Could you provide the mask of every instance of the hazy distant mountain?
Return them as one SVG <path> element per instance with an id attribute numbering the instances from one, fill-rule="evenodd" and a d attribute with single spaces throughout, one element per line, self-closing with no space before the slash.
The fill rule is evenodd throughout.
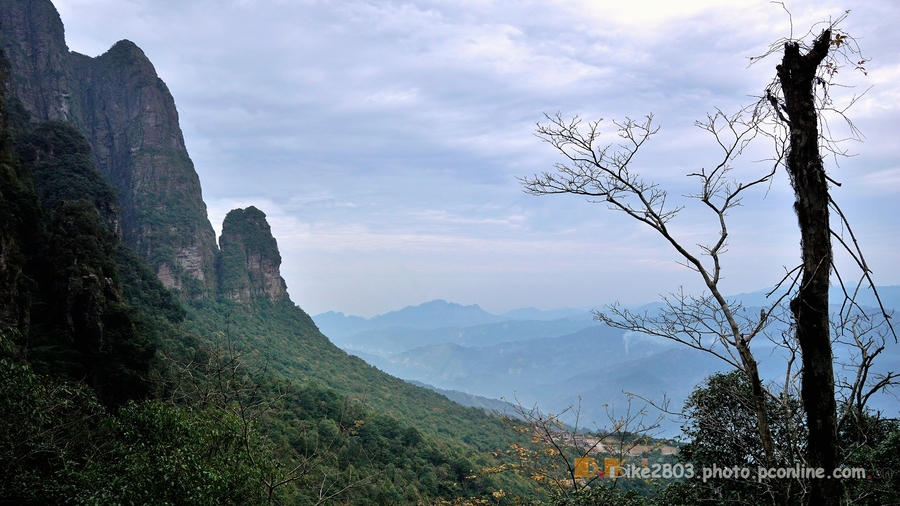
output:
<path id="1" fill-rule="evenodd" d="M 500 316 L 513 320 L 548 321 L 561 319 L 582 320 L 593 320 L 593 315 L 590 311 L 586 310 L 570 308 L 564 308 L 552 310 L 541 310 L 531 307 L 512 310 L 502 314 Z"/>
<path id="2" fill-rule="evenodd" d="M 584 422 L 595 422 L 601 427 L 610 425 L 609 416 L 624 417 L 629 407 L 628 394 L 634 394 L 630 408 L 634 414 L 646 405 L 648 401 L 661 405 L 667 399 L 671 411 L 680 411 L 686 398 L 703 379 L 716 372 L 729 370 L 728 365 L 708 353 L 686 347 L 678 346 L 639 359 L 621 362 L 573 376 L 557 383 L 543 386 L 536 391 L 536 397 L 543 400 L 541 405 L 551 412 L 558 412 L 570 406 L 580 406 L 580 414 Z M 662 423 L 661 429 L 669 436 L 679 432 L 681 420 L 666 419 Z M 647 424 L 654 421 L 659 412 L 651 408 L 646 419 Z"/>
<path id="3" fill-rule="evenodd" d="M 367 319 L 331 311 L 314 316 L 313 319 L 322 333 L 336 340 L 364 331 L 381 330 L 396 327 L 431 330 L 445 328 L 462 328 L 515 320 L 535 320 L 576 319 L 589 322 L 593 319 L 588 311 L 572 309 L 563 309 L 543 311 L 532 308 L 514 310 L 502 315 L 496 315 L 483 310 L 476 304 L 465 306 L 438 299 L 415 306 L 411 306 Z"/>
<path id="4" fill-rule="evenodd" d="M 333 338 L 338 338 L 362 331 L 384 329 L 392 327 L 407 327 L 419 329 L 435 329 L 445 327 L 464 327 L 496 322 L 504 320 L 504 318 L 484 311 L 477 305 L 464 306 L 438 299 L 415 306 L 410 306 L 368 319 L 352 316 L 348 317 L 340 313 L 329 312 L 315 316 L 314 320 L 324 334 Z"/>
<path id="5" fill-rule="evenodd" d="M 759 307 L 770 303 L 777 299 L 778 294 L 767 297 L 766 296 L 772 289 L 769 288 L 747 293 L 742 293 L 726 297 L 730 300 L 740 300 L 745 307 Z M 900 285 L 893 285 L 889 286 L 881 286 L 877 287 L 878 295 L 886 309 L 896 309 L 900 308 Z M 857 303 L 864 307 L 877 308 L 878 302 L 873 291 L 869 288 L 861 289 L 856 299 Z M 843 293 L 840 288 L 836 286 L 832 286 L 830 292 L 831 304 L 840 304 L 843 299 Z"/>
<path id="6" fill-rule="evenodd" d="M 464 400 L 464 395 L 505 400 L 511 403 L 521 402 L 524 407 L 538 406 L 544 411 L 558 413 L 581 402 L 581 424 L 607 425 L 607 407 L 621 415 L 628 407 L 628 392 L 660 403 L 665 395 L 674 410 L 680 409 L 686 397 L 702 379 L 715 372 L 729 369 L 727 365 L 707 353 L 636 335 L 625 337 L 622 332 L 603 326 L 594 326 L 566 336 L 528 340 L 485 347 L 468 347 L 447 343 L 414 349 L 389 357 L 361 354 L 362 358 L 390 374 L 433 386 L 436 391 L 449 390 L 456 393 L 447 396 L 463 404 L 474 405 L 472 400 Z M 663 425 L 666 435 L 678 433 L 678 424 L 670 421 Z M 646 401 L 635 399 L 632 408 L 637 410 L 645 406 Z M 571 411 L 564 417 L 570 424 L 574 422 Z"/>
<path id="7" fill-rule="evenodd" d="M 451 343 L 463 346 L 491 346 L 499 343 L 521 341 L 530 339 L 555 337 L 576 332 L 584 328 L 598 325 L 593 320 L 585 319 L 575 320 L 561 319 L 549 321 L 523 321 L 515 320 L 461 328 L 457 327 L 448 327 L 436 329 L 417 329 L 409 327 L 393 327 L 385 329 L 363 331 L 351 335 L 332 338 L 333 342 L 343 349 L 385 356 L 427 346 Z"/>
<path id="8" fill-rule="evenodd" d="M 429 389 L 444 396 L 453 401 L 466 406 L 483 409 L 487 411 L 511 414 L 513 413 L 512 404 L 501 400 L 488 398 L 453 390 L 442 389 L 410 379 L 409 383 Z"/>
<path id="9" fill-rule="evenodd" d="M 536 404 L 545 411 L 558 412 L 581 401 L 583 420 L 603 423 L 606 419 L 606 404 L 624 409 L 628 401 L 624 391 L 661 402 L 664 393 L 675 411 L 679 410 L 688 394 L 706 377 L 716 372 L 728 370 L 730 366 L 712 355 L 667 341 L 613 329 L 592 320 L 590 312 L 571 309 L 544 311 L 527 308 L 492 316 L 476 306 L 462 306 L 442 301 L 435 301 L 367 320 L 331 313 L 315 316 L 314 320 L 337 345 L 384 371 L 401 378 L 430 385 L 437 391 L 445 390 L 478 397 L 521 401 L 529 407 Z M 778 347 L 761 337 L 753 343 L 762 376 L 768 381 L 782 381 L 784 363 Z M 746 315 L 758 315 L 758 307 L 771 301 L 766 295 L 770 289 L 727 297 L 742 302 Z M 900 363 L 900 345 L 889 344 L 877 366 L 878 371 L 886 371 Z M 886 308 L 900 307 L 900 286 L 879 287 L 881 298 Z M 457 325 L 439 328 L 442 323 L 471 321 L 486 315 L 509 320 L 470 326 Z M 876 305 L 871 291 L 864 291 L 858 298 L 860 304 L 871 307 Z M 636 307 L 632 310 L 653 312 L 663 307 L 659 302 Z M 666 430 L 670 435 L 678 431 L 677 423 L 667 423 Z M 892 406 L 875 400 L 873 406 L 890 411 Z M 835 349 L 836 357 L 840 360 L 849 350 Z M 328 324 L 338 332 L 327 333 Z"/>
<path id="10" fill-rule="evenodd" d="M 386 356 L 367 355 L 375 366 L 393 375 L 406 379 L 420 381 L 441 388 L 447 388 L 489 397 L 511 396 L 513 392 L 533 389 L 541 385 L 554 384 L 579 374 L 617 363 L 647 357 L 673 346 L 671 343 L 634 335 L 626 339 L 622 332 L 602 325 L 595 325 L 564 336 L 532 339 L 478 347 L 447 343 L 425 346 Z"/>
<path id="11" fill-rule="evenodd" d="M 398 311 L 394 311 L 377 317 L 372 320 L 381 328 L 400 326 L 406 326 L 415 328 L 432 329 L 446 327 L 464 327 L 501 321 L 505 318 L 486 312 L 476 304 L 464 306 L 438 299 L 416 306 L 408 306 Z"/>
<path id="12" fill-rule="evenodd" d="M 622 331 L 610 328 L 604 325 L 599 325 L 586 328 L 574 333 L 558 337 L 534 339 L 517 343 L 505 343 L 488 348 L 481 348 L 482 352 L 495 354 L 497 358 L 493 365 L 514 371 L 520 371 L 527 366 L 537 380 L 552 382 L 589 370 L 624 361 L 652 355 L 664 349 L 672 347 L 672 343 L 648 338 L 638 335 L 626 337 Z"/>
<path id="13" fill-rule="evenodd" d="M 364 318 L 352 315 L 348 316 L 341 312 L 328 311 L 328 312 L 316 315 L 312 318 L 320 331 L 334 341 L 336 337 L 340 337 L 353 334 L 367 329 L 368 320 Z"/>

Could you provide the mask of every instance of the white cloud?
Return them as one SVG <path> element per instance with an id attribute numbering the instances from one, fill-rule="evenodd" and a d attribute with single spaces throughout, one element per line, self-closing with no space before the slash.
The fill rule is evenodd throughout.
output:
<path id="1" fill-rule="evenodd" d="M 862 181 L 863 185 L 866 186 L 868 191 L 875 191 L 881 193 L 895 194 L 900 193 L 900 167 L 893 168 L 872 173 L 863 176 Z"/>
<path id="2" fill-rule="evenodd" d="M 254 205 L 266 212 L 282 251 L 291 296 L 311 312 L 333 309 L 369 315 L 437 297 L 490 308 L 584 306 L 615 300 L 646 301 L 693 279 L 658 238 L 618 215 L 574 197 L 527 197 L 513 176 L 551 170 L 557 154 L 531 134 L 544 112 L 612 120 L 653 112 L 662 129 L 635 163 L 641 173 L 672 188 L 672 199 L 692 190 L 685 173 L 712 164 L 720 156 L 712 138 L 692 125 L 718 106 L 729 113 L 754 100 L 773 76 L 777 55 L 747 68 L 748 61 L 790 30 L 790 20 L 780 6 L 761 0 L 671 2 L 575 0 L 549 2 L 473 1 L 367 1 L 57 0 L 72 49 L 96 56 L 120 38 L 130 38 L 144 49 L 175 96 L 189 149 L 200 175 L 213 224 L 218 228 L 229 208 Z M 893 138 L 900 127 L 896 109 L 900 93 L 900 37 L 894 26 L 900 7 L 885 0 L 869 2 L 853 11 L 843 26 L 858 38 L 871 62 L 868 76 L 841 72 L 859 90 L 875 86 L 850 112 L 867 141 L 850 147 L 860 155 L 828 170 L 845 182 L 839 198 L 858 218 L 860 236 L 867 238 L 882 280 L 900 283 L 900 274 L 892 261 L 900 226 L 895 221 L 900 149 Z M 797 256 L 790 186 L 782 174 L 764 199 L 764 189 L 735 211 L 726 282 L 737 292 L 759 289 Z M 795 30 L 844 11 L 839 3 L 806 0 L 789 3 Z M 690 211 L 675 227 L 690 243 L 703 241 L 703 213 Z M 743 170 L 762 170 L 748 161 L 767 156 L 764 148 L 737 165 Z"/>

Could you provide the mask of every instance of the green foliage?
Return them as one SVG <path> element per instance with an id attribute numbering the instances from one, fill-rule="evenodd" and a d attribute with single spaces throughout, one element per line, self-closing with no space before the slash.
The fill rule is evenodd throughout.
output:
<path id="1" fill-rule="evenodd" d="M 106 460 L 91 459 L 79 477 L 85 488 L 97 483 L 80 502 L 99 504 L 118 502 L 127 504 L 214 505 L 260 504 L 266 502 L 267 496 L 261 480 L 276 471 L 278 464 L 266 458 L 251 459 L 250 454 L 265 455 L 266 441 L 260 434 L 253 430 L 245 438 L 243 422 L 236 415 L 211 408 L 200 410 L 179 408 L 156 401 L 151 401 L 138 405 L 133 403 L 120 411 L 109 434 L 113 442 Z"/>
<path id="2" fill-rule="evenodd" d="M 26 169 L 15 156 L 13 133 L 6 127 L 10 122 L 10 109 L 3 97 L 8 67 L 8 63 L 0 49 L 0 327 L 23 327 L 27 325 L 33 280 L 26 271 L 27 258 L 33 252 L 32 245 L 42 232 L 41 210 L 31 181 L 26 175 Z"/>
<path id="3" fill-rule="evenodd" d="M 248 427 L 233 413 L 210 408 L 200 410 L 181 408 L 156 401 L 128 404 L 113 415 L 105 411 L 89 388 L 79 383 L 60 382 L 47 376 L 39 376 L 16 357 L 11 341 L 0 335 L 3 352 L 0 358 L 0 409 L 4 413 L 0 427 L 0 495 L 5 503 L 28 504 L 135 504 L 212 505 L 261 504 L 270 499 L 262 479 L 278 472 L 278 463 L 265 457 L 268 452 L 266 440 L 253 427 Z M 277 494 L 270 498 L 281 500 L 288 496 Z M 250 453 L 263 457 L 250 460 Z"/>
<path id="4" fill-rule="evenodd" d="M 264 286 L 263 279 L 256 279 L 252 277 L 258 275 L 257 271 L 247 269 L 249 258 L 255 257 L 276 267 L 282 262 L 276 241 L 272 235 L 264 213 L 252 205 L 244 209 L 234 209 L 227 214 L 223 222 L 217 270 L 219 283 L 219 292 L 227 296 L 242 291 L 250 292 L 255 288 Z"/>
<path id="5" fill-rule="evenodd" d="M 103 409 L 88 388 L 80 384 L 60 383 L 46 376 L 37 376 L 27 363 L 21 361 L 11 340 L 0 332 L 0 410 L 4 415 L 0 419 L 0 495 L 6 503 L 31 504 L 59 504 L 72 495 L 76 487 L 73 479 L 65 474 L 66 469 L 82 456 L 90 455 L 95 445 L 94 436 L 99 420 L 103 415 Z"/>
<path id="6" fill-rule="evenodd" d="M 157 348 L 164 349 L 167 355 L 186 359 L 188 351 L 195 342 L 194 338 L 183 331 L 181 325 L 185 316 L 185 310 L 171 292 L 164 287 L 153 271 L 149 269 L 134 251 L 120 243 L 116 251 L 116 260 L 121 281 L 122 294 L 126 303 L 133 308 L 132 319 L 136 334 L 143 335 L 148 342 L 156 344 Z M 166 377 L 172 373 L 166 364 L 155 357 L 151 365 L 151 372 L 161 377 Z M 156 381 L 156 387 L 160 386 L 166 382 Z"/>
<path id="7" fill-rule="evenodd" d="M 604 485 L 598 485 L 588 489 L 577 492 L 570 497 L 565 497 L 561 496 L 550 500 L 547 506 L 651 506 L 657 504 L 654 500 L 648 498 L 633 490 L 627 491 Z"/>
<path id="8" fill-rule="evenodd" d="M 689 441 L 680 451 L 680 459 L 692 463 L 697 470 L 715 465 L 720 468 L 736 466 L 755 470 L 760 466 L 767 467 L 749 382 L 742 371 L 733 371 L 726 374 L 718 374 L 711 376 L 695 389 L 685 404 L 684 414 L 688 420 L 682 429 Z M 735 501 L 739 504 L 766 504 L 801 501 L 803 490 L 799 482 L 782 479 L 764 480 L 761 484 L 757 480 L 724 478 L 718 477 L 707 481 L 693 480 L 675 484 L 667 492 L 667 497 L 695 504 L 718 504 Z M 780 403 L 768 398 L 769 421 L 777 451 L 777 467 L 793 467 L 800 459 L 800 442 L 805 440 L 805 426 L 797 399 L 788 396 Z"/>
<path id="9" fill-rule="evenodd" d="M 190 363 L 176 368 L 184 371 L 174 395 L 184 406 L 215 406 L 221 409 L 239 409 L 244 419 L 253 421 L 272 442 L 272 450 L 284 464 L 284 470 L 272 483 L 283 483 L 275 489 L 296 497 L 299 504 L 314 504 L 326 498 L 363 504 L 405 504 L 441 498 L 448 499 L 489 494 L 505 485 L 493 477 L 478 476 L 478 471 L 489 464 L 487 457 L 460 444 L 438 439 L 396 418 L 373 412 L 369 406 L 339 393 L 315 381 L 300 383 L 273 373 L 263 354 L 236 344 L 222 333 L 198 344 Z"/>
<path id="10" fill-rule="evenodd" d="M 52 211 L 64 201 L 86 200 L 100 212 L 112 232 L 116 232 L 118 203 L 116 192 L 96 169 L 90 154 L 90 146 L 87 140 L 77 129 L 62 121 L 52 121 L 41 124 L 27 135 L 23 136 L 17 143 L 17 150 L 23 164 L 29 167 L 31 176 L 35 182 L 39 198 L 44 208 Z"/>
<path id="11" fill-rule="evenodd" d="M 759 440 L 755 410 L 750 399 L 750 388 L 744 374 L 735 372 L 713 375 L 696 389 L 686 403 L 685 415 L 689 418 L 683 430 L 690 440 L 682 449 L 680 457 L 683 461 L 693 463 L 696 470 L 716 464 L 719 468 L 737 466 L 754 470 L 764 465 L 762 445 Z M 900 483 L 888 469 L 897 469 L 900 446 L 900 425 L 897 420 L 884 419 L 869 413 L 863 413 L 856 422 L 844 426 L 839 435 L 843 466 L 864 468 L 871 479 L 843 480 L 847 500 L 853 504 L 886 504 L 900 496 Z M 804 479 L 768 479 L 764 480 L 713 478 L 704 483 L 697 479 L 673 484 L 662 492 L 661 497 L 665 504 L 732 504 L 759 505 L 803 503 L 809 484 Z M 803 457 L 806 426 L 799 400 L 790 396 L 777 400 L 769 399 L 768 410 L 777 452 L 778 467 L 808 466 Z"/>
<path id="12" fill-rule="evenodd" d="M 776 504 L 803 504 L 809 485 L 806 479 L 775 479 L 757 480 L 757 467 L 762 465 L 762 447 L 756 427 L 756 416 L 748 382 L 740 371 L 713 375 L 696 388 L 686 403 L 684 413 L 688 417 L 682 431 L 691 439 L 680 451 L 677 459 L 693 465 L 696 474 L 693 479 L 664 481 L 657 490 L 639 490 L 642 480 L 620 479 L 611 485 L 599 480 L 589 483 L 590 488 L 576 491 L 561 491 L 545 504 L 574 506 L 587 505 L 655 506 L 734 505 L 757 506 Z M 900 462 L 900 422 L 867 413 L 854 424 L 844 427 L 840 436 L 844 467 L 865 468 L 868 478 L 843 480 L 846 504 L 876 505 L 890 504 L 900 496 L 900 479 L 894 474 Z M 779 467 L 806 466 L 797 442 L 804 440 L 804 422 L 798 401 L 788 396 L 783 399 L 771 399 L 768 407 L 778 450 Z M 701 468 L 715 466 L 719 468 L 738 466 L 752 470 L 749 479 L 716 477 L 705 480 L 700 479 Z"/>
<path id="13" fill-rule="evenodd" d="M 336 348 L 317 329 L 308 315 L 287 300 L 240 305 L 227 300 L 196 299 L 185 309 L 141 259 L 118 240 L 119 231 L 159 244 L 151 265 L 168 262 L 178 276 L 173 250 L 201 227 L 202 202 L 184 197 L 194 181 L 173 173 L 168 200 L 127 202 L 135 214 L 119 218 L 117 194 L 92 165 L 89 145 L 75 129 L 62 122 L 31 125 L 23 108 L 14 133 L 0 131 L 0 270 L 0 326 L 2 349 L 0 360 L 0 501 L 22 504 L 260 504 L 313 504 L 321 501 L 360 504 L 407 504 L 474 497 L 493 498 L 501 489 L 524 495 L 528 490 L 516 477 L 478 476 L 481 468 L 497 465 L 488 450 L 509 445 L 513 436 L 499 421 L 481 411 L 462 407 L 435 393 L 392 378 Z M 281 258 L 259 211 L 251 207 L 225 224 L 239 239 L 243 252 L 261 253 L 277 263 Z M 225 334 L 254 353 L 248 357 L 217 356 L 211 345 Z M 138 150 L 132 163 L 151 163 L 161 156 L 186 170 L 188 157 L 158 150 Z M 242 373 L 226 382 L 203 366 L 216 361 Z M 258 357 L 265 368 L 249 370 L 243 362 Z M 187 294 L 203 295 L 205 286 L 184 285 Z"/>
<path id="14" fill-rule="evenodd" d="M 266 215 L 254 206 L 250 206 L 245 209 L 235 209 L 229 212 L 223 221 L 222 235 L 225 240 L 233 239 L 246 250 L 260 253 L 266 257 L 274 259 L 276 263 L 280 264 L 281 258 L 276 241 L 272 235 L 270 227 L 266 220 Z"/>
<path id="15" fill-rule="evenodd" d="M 841 434 L 841 446 L 845 451 L 844 465 L 848 467 L 861 467 L 867 470 L 867 479 L 846 481 L 845 486 L 847 496 L 852 504 L 871 506 L 890 504 L 900 496 L 900 420 L 882 418 L 876 414 L 866 412 L 856 426 L 851 426 Z"/>
<path id="16" fill-rule="evenodd" d="M 118 218 L 115 192 L 92 165 L 89 144 L 77 130 L 63 122 L 50 122 L 39 125 L 17 141 L 18 163 L 27 169 L 18 180 L 32 183 L 43 210 L 30 216 L 31 226 L 37 231 L 23 237 L 29 252 L 22 267 L 27 276 L 36 282 L 29 289 L 31 323 L 21 343 L 29 348 L 31 364 L 39 371 L 74 380 L 85 379 L 107 405 L 122 405 L 129 399 L 145 398 L 149 393 L 147 379 L 156 344 L 152 324 L 124 300 L 119 272 L 120 246 L 116 237 Z"/>
<path id="17" fill-rule="evenodd" d="M 717 374 L 709 377 L 695 389 L 686 402 L 684 413 L 688 422 L 681 428 L 690 442 L 681 449 L 681 456 L 699 466 L 709 465 L 753 467 L 766 464 L 749 383 L 742 371 L 733 371 L 726 374 Z M 781 403 L 769 398 L 767 406 L 777 452 L 777 466 L 791 466 L 797 461 L 806 430 L 798 399 L 787 396 Z"/>
<path id="18" fill-rule="evenodd" d="M 123 405 L 127 400 L 145 398 L 150 392 L 150 380 L 157 342 L 179 342 L 183 334 L 173 327 L 183 319 L 184 310 L 135 254 L 119 242 L 116 193 L 93 166 L 87 141 L 74 127 L 60 121 L 33 125 L 25 112 L 22 118 L 4 123 L 18 127 L 16 133 L 6 128 L 0 132 L 0 281 L 0 328 L 18 328 L 17 344 L 28 351 L 29 361 L 41 373 L 72 380 L 86 380 L 107 405 Z M 12 99 L 13 110 L 22 105 Z"/>
<path id="19" fill-rule="evenodd" d="M 497 418 L 480 410 L 451 403 L 441 395 L 390 376 L 339 349 L 320 333 L 310 317 L 288 300 L 272 302 L 259 300 L 252 310 L 231 301 L 222 298 L 191 301 L 187 304 L 188 314 L 186 325 L 196 335 L 213 336 L 224 329 L 236 343 L 258 350 L 267 361 L 273 373 L 303 383 L 314 381 L 325 384 L 346 396 L 363 400 L 374 411 L 409 423 L 434 436 L 459 442 L 470 441 L 464 445 L 486 452 L 511 445 L 517 436 Z"/>
<path id="20" fill-rule="evenodd" d="M 318 331 L 309 316 L 287 300 L 275 302 L 259 299 L 250 307 L 223 298 L 190 301 L 186 326 L 210 345 L 224 339 L 243 349 L 254 350 L 265 365 L 269 393 L 262 397 L 279 400 L 261 420 L 261 428 L 280 449 L 291 448 L 285 456 L 288 462 L 309 464 L 320 471 L 307 473 L 299 483 L 309 484 L 314 476 L 334 475 L 333 484 L 349 480 L 349 474 L 368 476 L 347 493 L 348 497 L 365 498 L 366 503 L 382 501 L 409 502 L 408 495 L 423 499 L 489 496 L 502 489 L 514 496 L 533 496 L 533 490 L 518 476 L 486 476 L 479 471 L 499 464 L 490 451 L 511 445 L 517 435 L 498 419 L 479 410 L 460 406 L 437 394 L 389 376 L 336 348 Z M 206 352 L 198 349 L 195 361 Z"/>

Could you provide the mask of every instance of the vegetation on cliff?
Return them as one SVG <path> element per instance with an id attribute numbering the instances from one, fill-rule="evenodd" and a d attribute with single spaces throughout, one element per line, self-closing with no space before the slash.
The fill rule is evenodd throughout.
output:
<path id="1" fill-rule="evenodd" d="M 251 206 L 245 209 L 236 209 L 229 212 L 224 219 L 220 241 L 220 251 L 217 263 L 217 273 L 220 293 L 233 300 L 247 302 L 255 298 L 261 297 L 275 301 L 287 296 L 286 285 L 280 274 L 281 256 L 264 213 L 255 207 Z"/>
<path id="2" fill-rule="evenodd" d="M 286 296 L 274 297 L 264 290 L 250 290 L 241 303 L 226 297 L 196 299 L 184 307 L 134 251 L 120 241 L 120 204 L 117 193 L 94 167 L 90 144 L 74 126 L 61 121 L 33 123 L 19 107 L 17 118 L 3 113 L 4 128 L 0 136 L 0 273 L 5 281 L 0 302 L 0 410 L 6 414 L 0 425 L 0 498 L 19 504 L 77 503 L 238 504 L 280 503 L 311 504 L 322 502 L 397 504 L 490 495 L 502 488 L 529 492 L 522 482 L 510 477 L 478 477 L 477 470 L 495 462 L 487 450 L 507 445 L 512 434 L 485 413 L 458 406 L 429 391 L 392 378 L 335 348 Z M 252 208 L 229 214 L 224 251 L 233 253 L 230 273 L 246 287 L 265 288 L 251 268 L 269 263 L 268 275 L 285 287 L 277 271 L 280 257 L 263 213 Z"/>
<path id="3" fill-rule="evenodd" d="M 0 46 L 6 51 L 10 70 L 6 83 L 13 107 L 9 111 L 15 124 L 22 125 L 22 111 L 38 122 L 64 121 L 76 127 L 92 147 L 90 155 L 97 169 L 116 190 L 119 200 L 121 237 L 156 273 L 167 288 L 175 289 L 180 297 L 216 296 L 215 258 L 217 251 L 214 232 L 208 220 L 199 179 L 185 147 L 174 99 L 143 51 L 131 41 L 119 41 L 103 54 L 95 58 L 69 51 L 66 45 L 62 22 L 50 0 L 0 0 Z"/>
<path id="4" fill-rule="evenodd" d="M 434 503 L 507 504 L 547 498 L 552 504 L 720 504 L 734 500 L 750 504 L 797 500 L 803 493 L 732 481 L 676 482 L 649 498 L 623 488 L 650 490 L 649 482 L 615 485 L 577 480 L 573 456 L 590 451 L 559 443 L 557 434 L 535 437 L 534 426 L 456 405 L 440 395 L 389 376 L 336 348 L 289 298 L 279 272 L 281 258 L 264 213 L 253 207 L 232 211 L 225 219 L 219 251 L 206 216 L 198 179 L 184 146 L 172 97 L 139 47 L 123 40 L 97 59 L 67 52 L 61 24 L 49 0 L 0 0 L 2 46 L 16 48 L 12 65 L 0 58 L 0 414 L 0 504 L 401 504 Z M 753 410 L 745 399 L 749 386 L 734 375 L 713 378 L 697 390 L 686 408 L 690 443 L 677 459 L 691 465 L 749 465 L 761 449 L 756 439 L 739 437 L 755 432 Z M 851 429 L 840 433 L 849 465 L 896 467 L 899 441 L 896 422 L 872 417 L 860 408 Z M 773 425 L 778 436 L 794 439 L 784 447 L 795 452 L 797 435 L 807 429 L 794 415 L 799 402 L 789 394 L 772 398 Z M 861 504 L 880 504 L 897 497 L 898 481 L 848 484 Z M 553 470 L 569 474 L 537 493 Z M 628 433 L 631 442 L 642 434 Z"/>

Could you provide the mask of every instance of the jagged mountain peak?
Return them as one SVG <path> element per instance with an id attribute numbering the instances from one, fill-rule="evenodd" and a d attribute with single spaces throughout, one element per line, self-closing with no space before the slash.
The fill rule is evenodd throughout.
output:
<path id="1" fill-rule="evenodd" d="M 135 43 L 128 39 L 121 39 L 114 44 L 107 51 L 107 53 L 120 52 L 127 52 L 133 54 L 139 55 L 141 57 L 145 56 L 142 49 L 139 48 Z"/>
<path id="2" fill-rule="evenodd" d="M 463 305 L 446 301 L 442 299 L 437 299 L 415 306 L 410 306 L 375 317 L 372 321 L 377 321 L 379 326 L 388 326 L 399 325 L 417 328 L 432 328 L 468 326 L 501 321 L 503 318 L 485 311 L 476 304 Z"/>
<path id="3" fill-rule="evenodd" d="M 0 45 L 10 60 L 12 93 L 34 121 L 63 120 L 77 127 L 90 142 L 93 160 L 101 174 L 117 189 L 121 206 L 122 239 L 143 257 L 167 288 L 178 290 L 187 299 L 217 294 L 215 266 L 217 251 L 215 235 L 208 219 L 198 176 L 186 151 L 173 98 L 144 52 L 132 41 L 122 39 L 100 56 L 93 58 L 69 50 L 65 43 L 63 24 L 50 0 L 0 0 Z"/>
<path id="4" fill-rule="evenodd" d="M 242 209 L 234 209 L 227 214 L 224 220 L 220 240 L 220 255 L 217 269 L 220 293 L 233 300 L 245 303 L 260 297 L 274 301 L 287 297 L 286 285 L 280 274 L 281 257 L 264 212 L 253 206 Z"/>

